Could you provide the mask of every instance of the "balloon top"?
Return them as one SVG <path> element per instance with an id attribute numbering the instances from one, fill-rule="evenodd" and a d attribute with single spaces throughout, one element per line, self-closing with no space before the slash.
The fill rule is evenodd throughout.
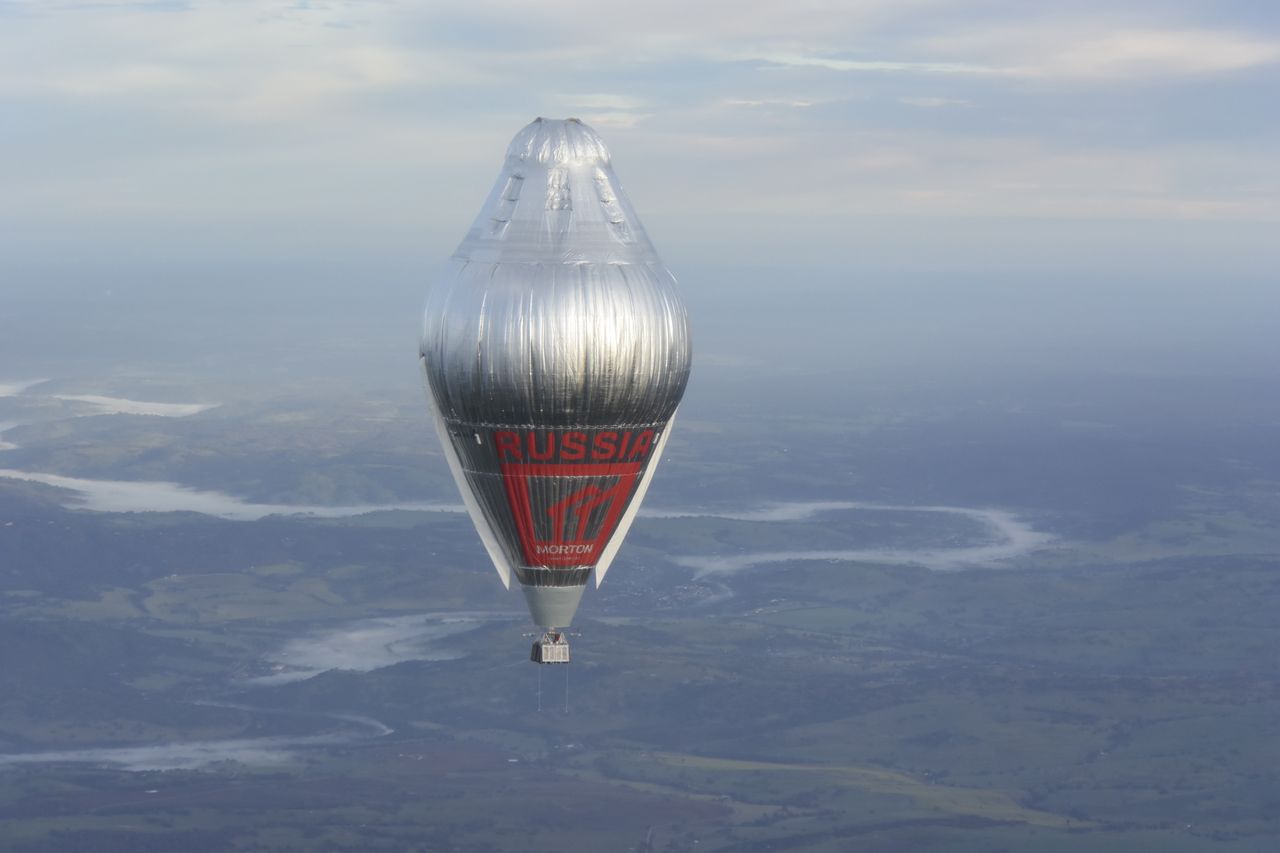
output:
<path id="1" fill-rule="evenodd" d="M 553 119 L 539 117 L 516 134 L 508 148 L 507 159 L 528 163 L 532 162 L 543 166 L 560 165 L 607 165 L 610 161 L 610 154 L 602 138 L 590 127 L 577 118 Z"/>
<path id="2" fill-rule="evenodd" d="M 522 128 L 510 143 L 501 172 L 466 237 L 454 253 L 455 260 L 482 263 L 534 263 L 568 265 L 587 263 L 624 264 L 661 263 L 613 171 L 609 150 L 598 133 L 578 119 L 537 119 Z"/>

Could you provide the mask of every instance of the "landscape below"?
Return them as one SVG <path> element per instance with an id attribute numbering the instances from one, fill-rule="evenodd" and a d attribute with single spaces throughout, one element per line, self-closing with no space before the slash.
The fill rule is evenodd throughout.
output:
<path id="1" fill-rule="evenodd" d="M 854 386 L 800 408 L 784 398 L 820 399 L 797 381 L 767 413 L 748 395 L 692 393 L 642 515 L 604 585 L 584 599 L 569 668 L 534 668 L 520 595 L 504 591 L 458 503 L 418 398 L 375 390 L 301 391 L 286 400 L 207 384 L 198 400 L 172 383 L 131 377 L 107 388 L 56 381 L 0 388 L 0 846 L 9 851 L 286 850 L 765 850 L 1273 850 L 1280 835 L 1280 529 L 1280 460 L 1266 431 L 1280 403 L 1244 383 L 1210 419 L 1150 379 L 1136 397 L 1125 385 L 1007 387 L 1003 397 L 902 398 Z M 170 409 L 137 409 L 139 398 L 169 400 Z"/>

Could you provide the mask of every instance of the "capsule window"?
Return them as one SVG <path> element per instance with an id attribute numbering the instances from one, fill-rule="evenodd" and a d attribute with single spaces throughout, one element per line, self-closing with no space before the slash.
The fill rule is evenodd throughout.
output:
<path id="1" fill-rule="evenodd" d="M 614 236 L 621 241 L 626 241 L 630 239 L 630 233 L 624 214 L 612 187 L 607 174 L 601 169 L 596 169 L 593 179 L 597 196 L 601 206 L 604 219 L 609 225 Z"/>
<path id="2" fill-rule="evenodd" d="M 572 203 L 567 170 L 557 168 L 549 170 L 548 174 L 547 197 L 546 210 L 572 210 Z"/>
<path id="3" fill-rule="evenodd" d="M 502 191 L 489 224 L 489 235 L 493 237 L 501 237 L 505 233 L 523 188 L 524 178 L 518 175 L 512 175 L 508 179 Z"/>

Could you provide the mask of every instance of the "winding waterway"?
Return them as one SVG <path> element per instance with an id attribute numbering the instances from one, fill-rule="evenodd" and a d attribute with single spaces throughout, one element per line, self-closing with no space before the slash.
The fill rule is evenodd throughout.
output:
<path id="1" fill-rule="evenodd" d="M 362 715 L 262 707 L 243 702 L 201 700 L 192 704 L 233 709 L 260 716 L 279 716 L 328 723 L 331 730 L 313 734 L 172 741 L 156 744 L 30 751 L 0 755 L 0 767 L 45 764 L 88 764 L 134 771 L 198 769 L 225 762 L 264 766 L 294 762 L 307 750 L 347 745 L 380 738 L 393 733 L 393 728 L 378 720 Z M 510 621 L 511 614 L 480 612 L 439 612 L 396 617 L 363 619 L 308 633 L 287 641 L 265 656 L 261 664 L 269 673 L 234 680 L 230 687 L 237 691 L 303 680 L 333 669 L 365 672 L 409 660 L 444 661 L 464 657 L 462 647 L 449 645 L 447 639 L 495 621 Z"/>

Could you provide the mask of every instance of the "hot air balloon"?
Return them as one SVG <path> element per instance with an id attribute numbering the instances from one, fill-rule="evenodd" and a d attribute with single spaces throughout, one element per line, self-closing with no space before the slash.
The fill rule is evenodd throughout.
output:
<path id="1" fill-rule="evenodd" d="M 691 353 L 687 316 L 671 275 L 659 258 L 612 170 L 610 154 L 599 135 L 581 121 L 537 119 L 515 135 L 496 183 L 446 271 L 428 295 L 419 355 L 435 424 L 453 476 L 490 558 L 508 589 L 513 575 L 523 590 L 533 622 L 544 632 L 530 654 L 537 663 L 568 663 L 566 635 L 592 573 L 599 587 L 634 519 L 661 456 L 690 373 Z"/>

